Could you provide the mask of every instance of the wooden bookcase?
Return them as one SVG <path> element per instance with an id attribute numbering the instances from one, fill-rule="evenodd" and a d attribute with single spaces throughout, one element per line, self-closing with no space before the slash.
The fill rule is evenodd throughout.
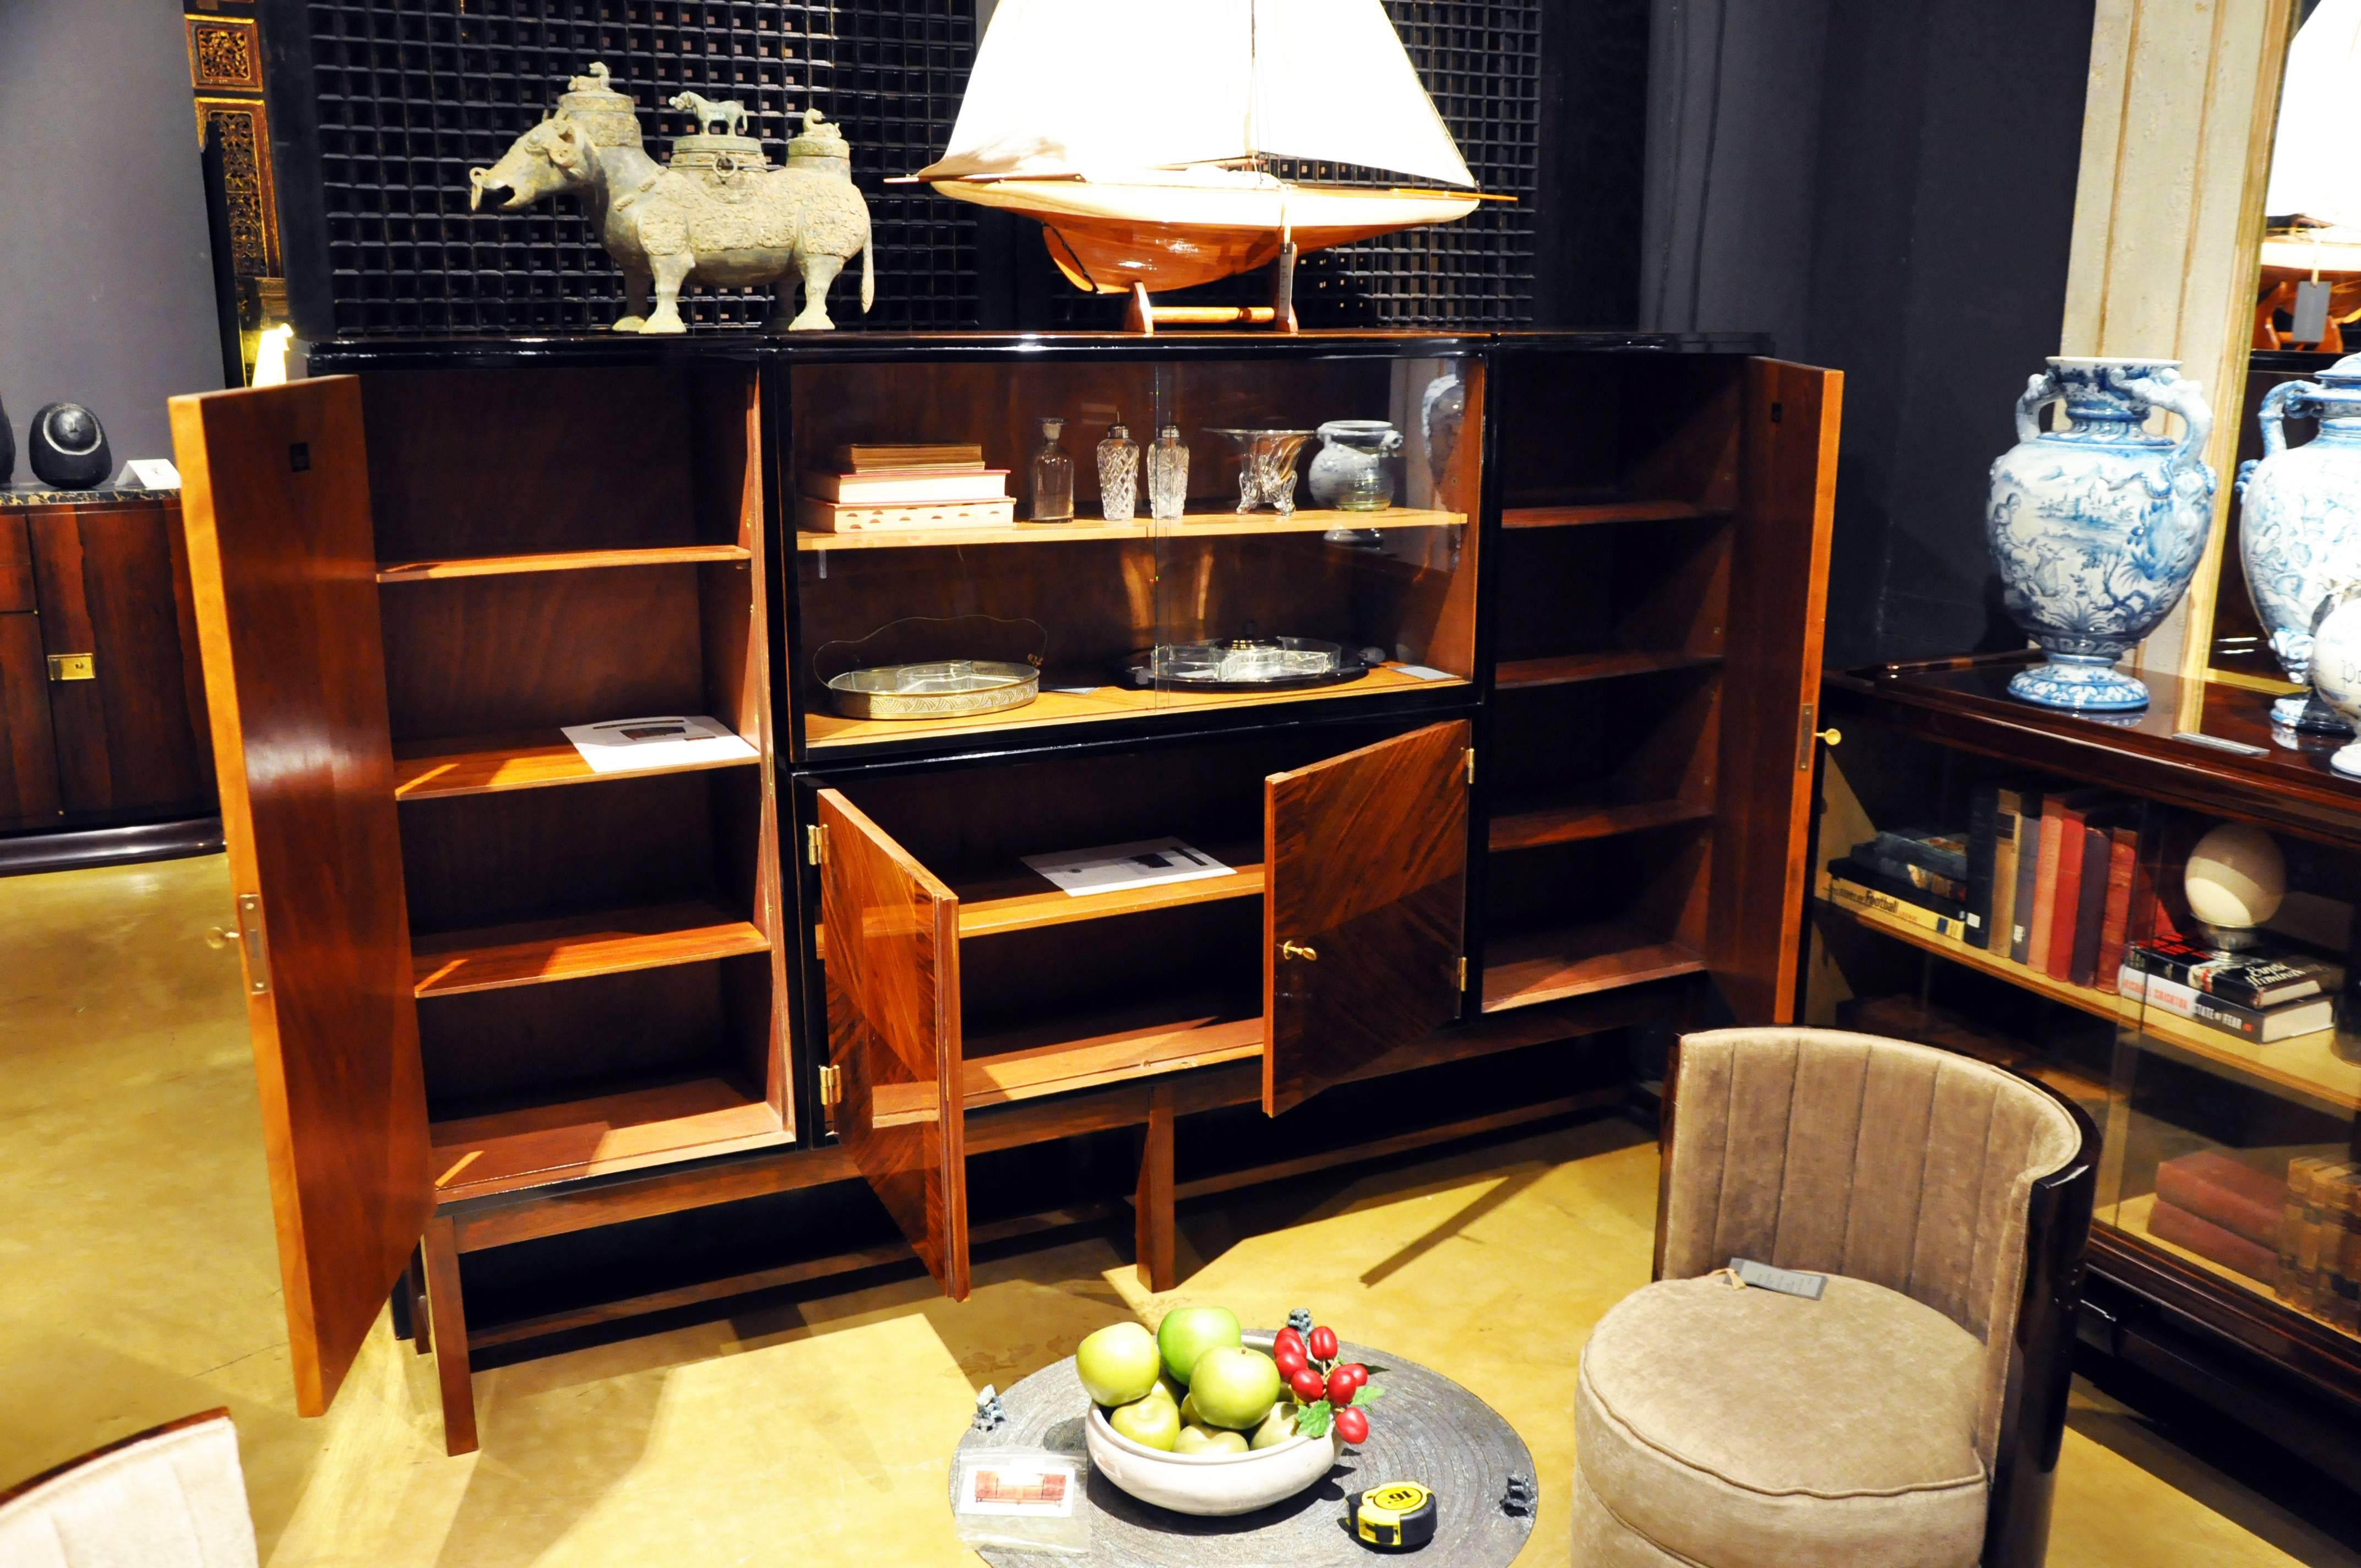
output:
<path id="1" fill-rule="evenodd" d="M 175 401 L 193 572 L 264 1099 L 302 1409 L 323 1409 L 390 1290 L 399 1324 L 436 1354 L 453 1452 L 474 1446 L 469 1351 L 882 1260 L 874 1248 L 470 1329 L 461 1255 L 831 1183 L 865 1182 L 948 1293 L 965 1295 L 972 1248 L 1035 1222 L 968 1223 L 967 1163 L 989 1152 L 1127 1125 L 1147 1129 L 1134 1211 L 1144 1275 L 1170 1288 L 1175 1199 L 1354 1155 L 1175 1181 L 1176 1123 L 1246 1102 L 1277 1115 L 1333 1086 L 1648 1024 L 1789 1015 L 1837 416 L 1837 377 L 1754 357 L 1752 341 L 1578 336 L 884 337 L 352 344 L 317 350 L 313 381 Z M 842 442 L 970 438 L 1021 477 L 1038 415 L 1066 412 L 1083 522 L 926 539 L 799 533 L 797 477 Z M 901 657 L 977 619 L 1038 627 L 1044 692 L 1032 706 L 969 720 L 864 720 L 830 711 L 821 682 L 833 651 L 894 627 Z M 1312 423 L 1389 417 L 1412 438 L 1394 511 L 1241 515 L 1212 427 Z M 1123 657 L 1154 643 L 1285 632 L 1367 648 L 1367 675 L 1312 691 L 1196 693 L 1125 682 Z M 1191 515 L 1176 523 L 1097 521 L 1088 449 L 1119 409 L 1143 442 L 1164 417 L 1192 432 Z M 715 716 L 759 755 L 666 773 L 594 773 L 558 727 L 661 713 Z M 1172 834 L 1219 858 L 1232 875 L 1088 898 L 1059 893 L 1018 857 Z M 1536 1090 L 1510 1109 L 1389 1136 L 1386 1149 L 1510 1127 L 1605 1101 Z M 1449 377 L 1456 431 L 1423 417 Z"/>

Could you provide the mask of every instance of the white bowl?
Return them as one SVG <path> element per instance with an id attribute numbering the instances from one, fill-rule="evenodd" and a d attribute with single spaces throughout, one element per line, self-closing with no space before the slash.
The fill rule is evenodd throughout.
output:
<path id="1" fill-rule="evenodd" d="M 1325 1477 L 1339 1460 L 1344 1444 L 1334 1430 L 1320 1439 L 1299 1435 L 1267 1448 L 1241 1453 L 1182 1454 L 1150 1448 L 1126 1438 L 1113 1429 L 1100 1408 L 1092 1406 L 1086 1423 L 1088 1451 L 1093 1466 L 1117 1486 L 1137 1499 L 1179 1513 L 1212 1518 L 1248 1513 L 1290 1497 Z"/>

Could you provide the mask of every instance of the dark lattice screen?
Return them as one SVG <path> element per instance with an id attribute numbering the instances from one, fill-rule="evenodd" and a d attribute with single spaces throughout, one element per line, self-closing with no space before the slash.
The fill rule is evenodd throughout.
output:
<path id="1" fill-rule="evenodd" d="M 467 168 L 490 164 L 594 59 L 637 101 L 652 154 L 687 123 L 661 104 L 685 88 L 743 103 L 775 160 L 807 105 L 842 124 L 875 222 L 877 307 L 862 319 L 852 277 L 836 286 L 831 307 L 840 324 L 917 329 L 973 325 L 980 320 L 977 212 L 917 187 L 884 186 L 881 179 L 931 162 L 947 142 L 975 46 L 974 0 L 313 0 L 308 5 L 320 146 L 320 191 L 339 333 L 548 331 L 602 327 L 623 312 L 621 280 L 569 198 L 518 214 L 469 213 Z M 1511 325 L 1531 320 L 1540 122 L 1541 0 L 1386 0 L 1411 55 L 1484 189 L 1517 198 L 1444 228 L 1407 231 L 1343 249 L 1307 277 L 1312 294 L 1341 302 L 1328 316 L 1398 324 Z M 682 308 L 697 324 L 752 326 L 766 316 L 768 295 L 691 288 Z M 288 200 L 302 200 L 300 179 L 287 181 Z"/>

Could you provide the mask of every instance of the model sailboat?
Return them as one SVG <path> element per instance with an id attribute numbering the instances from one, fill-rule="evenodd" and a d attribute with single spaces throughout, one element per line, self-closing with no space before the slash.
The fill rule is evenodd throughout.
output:
<path id="1" fill-rule="evenodd" d="M 1484 199 L 1377 0 L 1001 0 L 982 44 L 946 155 L 914 177 L 945 195 L 1038 218 L 1052 259 L 1079 289 L 1132 296 L 1132 325 L 1151 332 L 1157 321 L 1257 320 L 1293 330 L 1291 268 L 1298 254 L 1466 215 Z M 1153 306 L 1149 295 L 1212 281 L 1279 261 L 1275 305 L 1244 310 Z M 1268 158 L 1350 163 L 1409 177 L 1421 184 L 1387 188 L 1284 180 L 1264 167 Z"/>

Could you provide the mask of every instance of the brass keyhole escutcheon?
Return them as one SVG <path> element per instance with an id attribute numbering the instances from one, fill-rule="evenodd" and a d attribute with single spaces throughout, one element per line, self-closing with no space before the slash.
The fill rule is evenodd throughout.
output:
<path id="1" fill-rule="evenodd" d="M 1317 961 L 1318 954 L 1312 947 L 1290 940 L 1282 942 L 1279 949 L 1283 958 L 1300 959 L 1308 961 Z"/>

